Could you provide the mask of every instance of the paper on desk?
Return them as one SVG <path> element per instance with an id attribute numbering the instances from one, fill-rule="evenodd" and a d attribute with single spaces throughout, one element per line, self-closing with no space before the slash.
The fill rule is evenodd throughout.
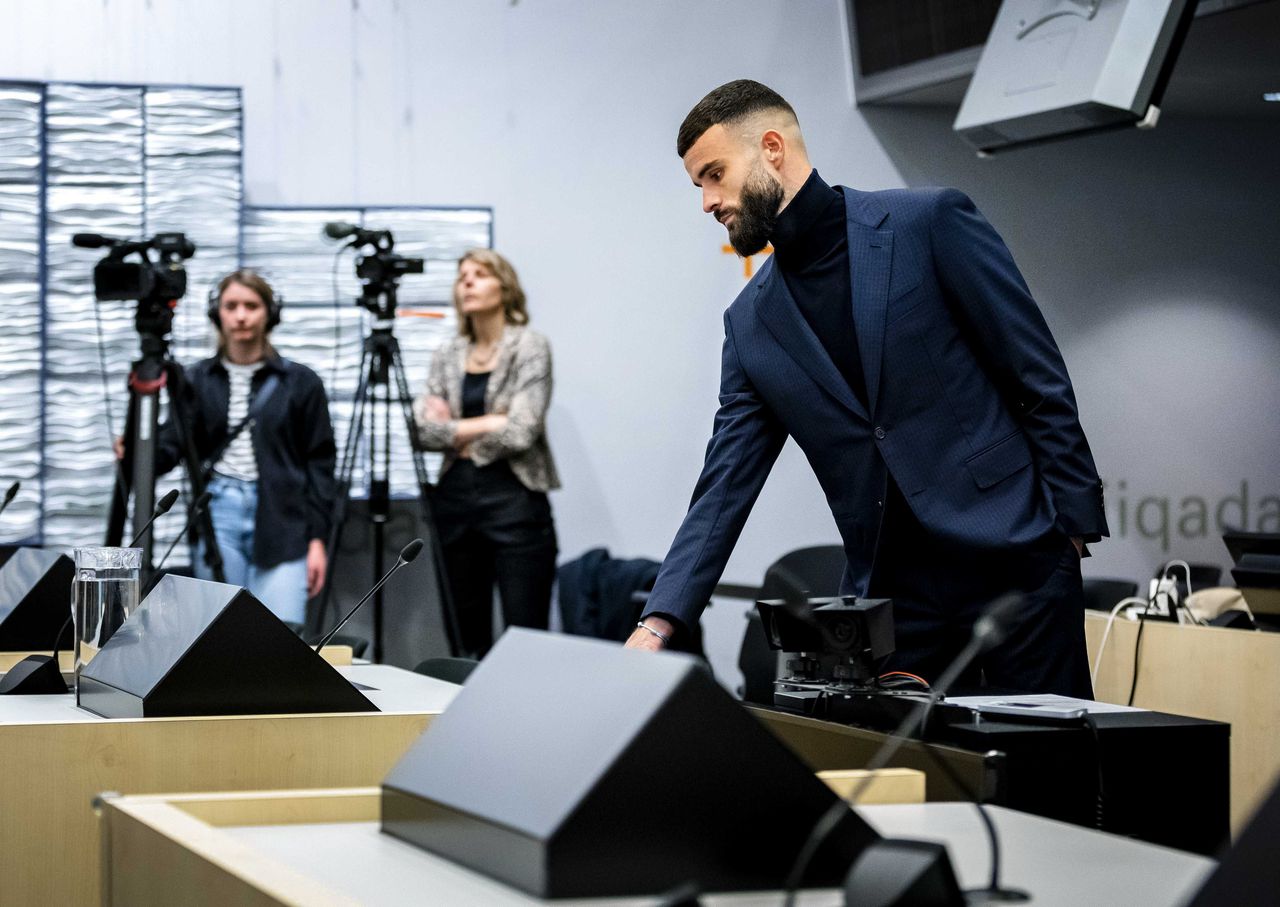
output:
<path id="1" fill-rule="evenodd" d="M 1011 695 L 1007 694 L 1000 696 L 972 696 L 946 697 L 943 701 L 949 704 L 975 709 L 979 709 L 984 706 L 1003 705 L 1018 703 L 1033 703 L 1039 706 L 1060 709 L 1080 709 L 1092 714 L 1099 714 L 1148 711 L 1144 709 L 1053 694 Z"/>

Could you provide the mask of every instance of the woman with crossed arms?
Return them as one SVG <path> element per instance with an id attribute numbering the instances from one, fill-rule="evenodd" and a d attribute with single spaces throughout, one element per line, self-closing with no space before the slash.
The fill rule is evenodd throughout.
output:
<path id="1" fill-rule="evenodd" d="M 545 435 L 545 416 L 552 389 L 551 350 L 546 337 L 528 328 L 525 296 L 513 266 L 495 251 L 478 249 L 467 252 L 459 261 L 453 296 L 460 333 L 433 354 L 426 390 L 414 405 L 420 447 L 445 454 L 434 500 L 434 514 L 465 652 L 480 659 L 493 644 L 492 599 L 496 582 L 505 626 L 547 627 L 558 547 L 547 492 L 561 486 Z"/>

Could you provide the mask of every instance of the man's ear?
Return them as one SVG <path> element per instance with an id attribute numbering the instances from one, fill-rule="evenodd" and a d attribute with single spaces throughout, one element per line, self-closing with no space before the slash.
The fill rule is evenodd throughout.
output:
<path id="1" fill-rule="evenodd" d="M 785 157 L 786 147 L 786 141 L 784 137 L 777 129 L 767 129 L 760 138 L 760 147 L 764 160 L 776 169 L 780 168 Z"/>

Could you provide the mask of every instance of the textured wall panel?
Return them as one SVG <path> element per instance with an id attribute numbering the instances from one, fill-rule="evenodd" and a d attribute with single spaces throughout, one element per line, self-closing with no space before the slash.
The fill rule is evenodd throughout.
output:
<path id="1" fill-rule="evenodd" d="M 144 93 L 146 137 L 145 182 L 145 233 L 184 232 L 197 246 L 196 256 L 186 262 L 189 289 L 175 311 L 171 353 L 180 363 L 189 364 L 212 353 L 213 331 L 206 314 L 208 292 L 213 282 L 237 266 L 240 240 L 242 125 L 240 92 L 236 89 L 148 88 Z M 157 559 L 186 523 L 185 506 L 156 521 Z M 177 469 L 157 481 L 156 497 L 185 483 L 184 470 Z M 177 564 L 188 561 L 186 545 L 178 545 L 169 564 Z"/>
<path id="2" fill-rule="evenodd" d="M 336 220 L 362 223 L 370 229 L 390 229 L 396 238 L 396 253 L 427 259 L 424 275 L 405 275 L 399 286 L 399 314 L 393 330 L 401 346 L 411 396 L 422 390 L 433 349 L 457 330 L 450 299 L 457 258 L 466 248 L 490 246 L 492 214 L 486 209 L 447 210 L 427 208 L 361 209 L 291 209 L 247 208 L 244 223 L 244 263 L 266 273 L 287 299 L 282 325 L 274 333 L 273 342 L 282 355 L 310 366 L 322 376 L 330 395 L 330 407 L 340 451 L 345 445 L 352 419 L 352 399 L 359 377 L 363 344 L 373 325 L 372 316 L 354 301 L 361 289 L 355 274 L 354 254 L 347 251 L 337 261 L 337 303 L 334 288 L 335 258 L 343 244 L 322 238 L 323 223 Z M 404 417 L 397 407 L 390 413 L 392 493 L 401 496 L 417 494 Z M 370 432 L 382 439 L 381 407 L 367 407 L 365 431 L 353 475 L 353 496 L 367 492 Z M 428 473 L 434 479 L 441 459 L 436 455 L 427 456 Z"/>
<path id="3" fill-rule="evenodd" d="M 45 544 L 60 546 L 100 544 L 105 532 L 105 508 L 110 497 L 114 467 L 110 433 L 123 431 L 126 374 L 137 347 L 132 302 L 94 302 L 91 272 L 100 252 L 71 247 L 71 235 L 81 231 L 137 238 L 143 231 L 143 110 L 141 89 L 51 84 L 47 91 L 46 126 L 47 218 L 46 363 Z M 109 428 L 98 342 L 100 331 L 112 420 Z"/>
<path id="4" fill-rule="evenodd" d="M 45 544 L 68 546 L 101 542 L 116 469 L 110 445 L 112 433 L 122 433 L 127 402 L 126 377 L 140 346 L 133 320 L 136 302 L 94 302 L 91 270 L 102 253 L 70 247 L 70 236 L 79 231 L 138 238 L 162 231 L 184 231 L 197 245 L 197 256 L 188 262 L 189 290 L 176 312 L 173 354 L 181 361 L 191 361 L 209 350 L 209 334 L 202 310 L 209 282 L 235 265 L 239 243 L 239 211 L 242 199 L 240 97 L 236 89 L 150 89 L 71 85 L 49 86 L 46 119 L 47 165 L 47 291 Z M 156 524 L 157 557 L 175 536 L 186 518 L 179 508 Z M 157 483 L 157 497 L 181 482 L 177 471 Z M 185 548 L 180 545 L 171 564 L 185 562 Z"/>
<path id="5" fill-rule="evenodd" d="M 39 278 L 41 87 L 0 86 L 0 309 L 4 318 L 4 330 L 0 332 L 0 454 L 0 494 L 16 479 L 22 481 L 22 489 L 0 518 L 0 541 L 32 537 L 40 530 L 40 378 L 41 358 Z"/>

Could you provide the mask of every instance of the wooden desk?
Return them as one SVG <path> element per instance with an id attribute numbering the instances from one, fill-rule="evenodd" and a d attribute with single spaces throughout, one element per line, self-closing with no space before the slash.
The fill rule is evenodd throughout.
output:
<path id="1" fill-rule="evenodd" d="M 1280 776 L 1280 634 L 1255 632 L 1150 621 L 1143 633 L 1135 705 L 1148 709 L 1226 722 L 1231 725 L 1230 808 L 1232 835 L 1237 834 Z M 1113 625 L 1094 688 L 1098 700 L 1126 704 L 1133 676 L 1137 622 L 1117 620 Z M 1090 663 L 1094 664 L 1107 617 L 1092 611 L 1085 620 Z M 1183 766 L 1188 783 L 1194 783 L 1196 765 Z"/>
<path id="2" fill-rule="evenodd" d="M 546 903 L 378 831 L 378 789 L 114 798 L 102 803 L 104 876 L 108 879 L 106 904 L 126 907 L 253 905 L 402 905 L 409 902 L 455 905 L 524 905 Z M 1004 883 L 1031 891 L 1036 905 L 1128 904 L 1169 905 L 1183 903 L 1215 865 L 1211 860 L 997 807 L 989 807 L 1003 843 Z M 989 858 L 986 837 L 972 807 L 963 803 L 863 806 L 859 812 L 883 835 L 945 841 L 962 887 L 985 885 Z M 776 892 L 702 896 L 706 907 L 774 907 L 780 900 Z M 650 907 L 654 897 L 557 901 L 564 906 Z M 797 902 L 804 907 L 832 907 L 843 904 L 843 892 L 828 889 L 803 892 Z"/>
<path id="3" fill-rule="evenodd" d="M 393 667 L 364 665 L 339 668 L 349 678 L 372 688 L 365 693 L 383 712 L 368 713 L 107 720 L 76 708 L 71 695 L 0 697 L 0 899 L 3 903 L 77 905 L 99 902 L 98 827 L 89 804 L 101 792 L 141 793 L 309 788 L 376 784 L 461 688 Z"/>

